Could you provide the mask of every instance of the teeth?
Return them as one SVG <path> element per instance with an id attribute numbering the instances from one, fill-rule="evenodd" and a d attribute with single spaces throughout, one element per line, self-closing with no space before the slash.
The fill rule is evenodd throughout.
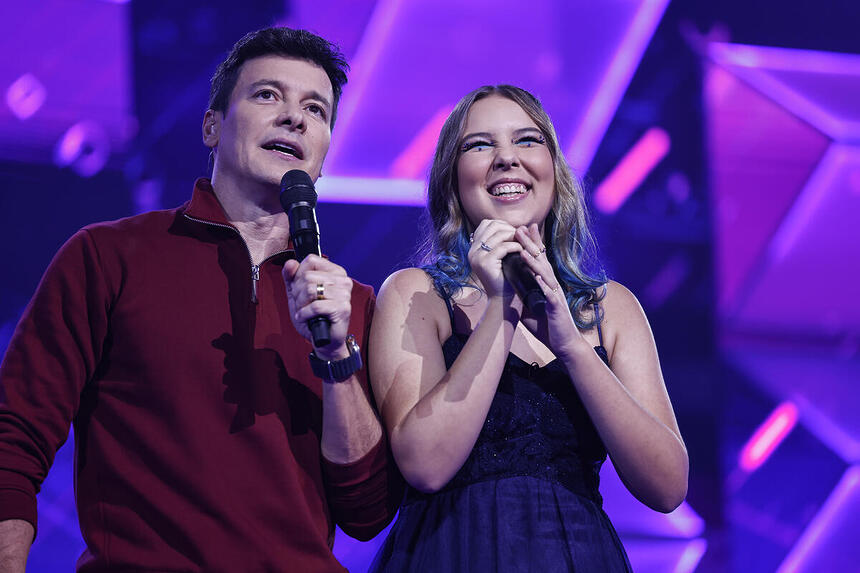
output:
<path id="1" fill-rule="evenodd" d="M 517 183 L 506 183 L 502 184 L 496 185 L 491 189 L 491 194 L 494 196 L 502 196 L 524 194 L 527 190 L 525 185 Z"/>
<path id="2" fill-rule="evenodd" d="M 283 153 L 291 155 L 298 158 L 298 154 L 297 150 L 290 146 L 284 144 L 276 143 L 265 145 L 264 148 L 277 151 Z"/>

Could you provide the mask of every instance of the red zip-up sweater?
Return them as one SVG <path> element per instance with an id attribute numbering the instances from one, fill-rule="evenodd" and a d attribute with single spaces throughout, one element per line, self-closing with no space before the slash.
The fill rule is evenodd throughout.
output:
<path id="1" fill-rule="evenodd" d="M 88 226 L 73 236 L 55 256 L 17 328 L 0 367 L 0 519 L 20 518 L 36 523 L 36 494 L 73 422 L 75 430 L 75 489 L 80 524 L 87 549 L 78 562 L 78 571 L 344 571 L 330 553 L 335 523 L 357 538 L 370 539 L 391 520 L 399 500 L 400 483 L 384 441 L 358 461 L 345 465 L 331 464 L 320 455 L 322 383 L 309 369 L 310 344 L 296 332 L 290 320 L 281 269 L 291 250 L 276 254 L 255 268 L 240 234 L 228 223 L 207 179 L 196 182 L 191 201 L 179 208 Z M 372 287 L 354 283 L 350 329 L 364 350 L 374 302 Z M 365 369 L 358 374 L 367 387 Z"/>

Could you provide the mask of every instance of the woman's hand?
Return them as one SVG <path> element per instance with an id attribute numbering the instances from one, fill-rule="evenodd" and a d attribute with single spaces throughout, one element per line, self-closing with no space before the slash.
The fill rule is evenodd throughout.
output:
<path id="1" fill-rule="evenodd" d="M 581 344 L 584 339 L 573 319 L 563 289 L 559 283 L 546 256 L 546 250 L 542 242 L 537 224 L 533 224 L 528 227 L 522 226 L 516 229 L 514 238 L 522 247 L 522 258 L 534 274 L 537 282 L 547 299 L 545 314 L 538 316 L 533 315 L 524 309 L 521 320 L 528 329 L 561 360 L 573 355 L 576 345 Z"/>
<path id="2" fill-rule="evenodd" d="M 502 271 L 501 261 L 509 253 L 518 252 L 523 249 L 522 245 L 514 239 L 516 231 L 514 227 L 507 223 L 499 220 L 485 219 L 477 227 L 471 238 L 471 247 L 468 254 L 468 258 L 472 271 L 480 283 L 488 298 L 498 297 L 513 298 L 515 293 L 510 285 L 505 281 Z"/>

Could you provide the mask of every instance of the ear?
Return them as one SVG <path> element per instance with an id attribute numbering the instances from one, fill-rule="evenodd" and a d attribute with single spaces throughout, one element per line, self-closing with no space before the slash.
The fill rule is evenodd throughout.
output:
<path id="1" fill-rule="evenodd" d="M 222 116 L 221 112 L 218 112 L 208 108 L 204 115 L 202 129 L 202 138 L 205 145 L 210 148 L 214 148 L 217 146 L 220 136 L 220 131 Z"/>

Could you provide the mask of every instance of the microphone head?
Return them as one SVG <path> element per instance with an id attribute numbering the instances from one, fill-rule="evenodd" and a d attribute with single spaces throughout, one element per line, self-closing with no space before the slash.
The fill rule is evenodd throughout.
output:
<path id="1" fill-rule="evenodd" d="M 289 211 L 294 204 L 301 203 L 307 203 L 311 208 L 315 207 L 317 200 L 317 194 L 310 176 L 306 172 L 296 169 L 285 173 L 281 180 L 279 200 L 284 210 Z"/>

